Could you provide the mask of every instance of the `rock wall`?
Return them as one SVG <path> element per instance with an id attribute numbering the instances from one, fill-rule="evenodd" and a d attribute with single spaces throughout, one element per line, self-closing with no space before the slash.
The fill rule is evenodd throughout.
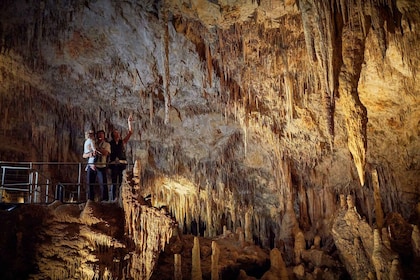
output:
<path id="1" fill-rule="evenodd" d="M 381 204 L 384 216 L 397 211 L 409 223 L 418 224 L 420 137 L 419 89 L 415 82 L 419 79 L 419 4 L 415 1 L 372 1 L 359 2 L 306 0 L 298 1 L 269 0 L 253 1 L 116 1 L 102 0 L 53 3 L 46 1 L 3 1 L 0 5 L 0 106 L 1 160 L 22 161 L 81 161 L 83 133 L 88 128 L 126 131 L 126 119 L 130 113 L 134 116 L 134 133 L 127 148 L 130 162 L 141 162 L 141 195 L 150 195 L 153 205 L 167 207 L 170 214 L 176 218 L 182 231 L 197 233 L 210 237 L 221 233 L 224 225 L 229 229 L 244 227 L 246 239 L 268 248 L 280 247 L 287 265 L 293 262 L 294 234 L 303 229 L 306 242 L 311 244 L 317 234 L 325 241 L 331 240 L 331 225 L 340 194 L 353 195 L 358 210 L 371 227 L 383 222 L 376 211 Z M 47 176 L 60 177 L 62 173 L 50 170 Z"/>

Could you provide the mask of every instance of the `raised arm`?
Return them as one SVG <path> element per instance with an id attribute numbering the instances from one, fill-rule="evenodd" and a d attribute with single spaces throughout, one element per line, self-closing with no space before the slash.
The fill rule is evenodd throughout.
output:
<path id="1" fill-rule="evenodd" d="M 124 137 L 123 142 L 125 144 L 127 143 L 131 136 L 133 132 L 132 131 L 132 124 L 131 124 L 133 117 L 132 119 L 132 115 L 131 114 L 128 118 L 128 134 Z"/>

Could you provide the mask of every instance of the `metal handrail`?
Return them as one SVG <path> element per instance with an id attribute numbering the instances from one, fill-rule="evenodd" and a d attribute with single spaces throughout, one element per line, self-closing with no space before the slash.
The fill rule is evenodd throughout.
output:
<path id="1" fill-rule="evenodd" d="M 3 202 L 3 196 L 5 192 L 20 192 L 27 193 L 26 199 L 26 203 L 36 203 L 43 202 L 48 203 L 54 201 L 50 199 L 53 196 L 56 200 L 56 195 L 52 195 L 50 188 L 51 179 L 41 175 L 41 172 L 35 167 L 40 166 L 42 170 L 44 166 L 73 165 L 78 166 L 77 171 L 77 182 L 61 183 L 57 180 L 56 189 L 58 185 L 66 184 L 67 185 L 77 186 L 77 201 L 80 201 L 81 175 L 83 163 L 79 162 L 22 162 L 0 161 L 1 170 L 2 172 L 0 190 L 0 202 Z M 28 170 L 25 179 L 19 178 L 23 180 L 19 182 L 7 182 L 7 178 L 8 180 L 6 172 L 10 170 Z M 40 183 L 40 177 L 44 177 L 45 183 Z M 53 193 L 57 193 L 55 189 Z"/>
<path id="2" fill-rule="evenodd" d="M 66 197 L 69 186 L 76 186 L 76 190 L 68 194 L 70 202 L 82 202 L 81 196 L 82 178 L 82 173 L 85 169 L 81 167 L 89 164 L 85 162 L 22 162 L 0 161 L 0 166 L 2 172 L 0 190 L 0 203 L 3 202 L 3 195 L 5 191 L 16 192 L 23 192 L 27 193 L 26 203 L 38 203 L 43 202 L 48 203 L 58 199 L 62 200 Z M 77 166 L 77 182 L 64 182 L 60 180 L 53 181 L 52 179 L 44 176 L 41 171 L 45 166 Z M 29 179 L 25 182 L 6 183 L 6 169 L 24 170 L 28 171 L 27 178 Z M 107 167 L 116 164 L 114 163 L 106 163 Z M 41 177 L 46 182 L 44 183 L 40 182 Z M 127 163 L 127 168 L 133 164 L 131 163 Z M 42 167 L 38 169 L 37 166 Z M 50 199 L 52 197 L 55 199 Z"/>

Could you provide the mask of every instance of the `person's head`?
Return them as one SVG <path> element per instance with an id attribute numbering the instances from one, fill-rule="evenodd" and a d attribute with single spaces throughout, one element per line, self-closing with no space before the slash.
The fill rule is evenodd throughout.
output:
<path id="1" fill-rule="evenodd" d="M 112 138 L 114 141 L 118 141 L 120 138 L 120 136 L 118 130 L 114 129 L 111 134 Z"/>
<path id="2" fill-rule="evenodd" d="M 104 141 L 105 139 L 105 134 L 104 130 L 99 130 L 97 133 L 97 137 L 99 141 Z"/>
<path id="3" fill-rule="evenodd" d="M 89 130 L 85 132 L 85 137 L 86 139 L 91 138 L 91 139 L 94 138 L 95 133 L 94 132 L 93 130 Z"/>

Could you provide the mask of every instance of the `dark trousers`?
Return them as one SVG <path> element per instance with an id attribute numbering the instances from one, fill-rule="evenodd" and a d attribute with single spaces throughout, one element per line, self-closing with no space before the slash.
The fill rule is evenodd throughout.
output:
<path id="1" fill-rule="evenodd" d="M 123 179 L 123 170 L 125 170 L 126 166 L 125 164 L 118 164 L 110 166 L 111 171 L 112 189 L 112 200 L 116 199 L 117 195 L 119 195 L 120 191 L 120 187 Z"/>
<path id="2" fill-rule="evenodd" d="M 95 185 L 97 174 L 97 172 L 89 167 L 87 169 L 87 179 L 86 198 L 93 201 L 94 201 L 95 197 L 94 187 Z"/>
<path id="3" fill-rule="evenodd" d="M 105 167 L 103 168 L 97 168 L 97 176 L 99 187 L 100 185 L 101 200 L 108 200 L 109 198 L 108 194 L 107 175 L 107 168 Z"/>

